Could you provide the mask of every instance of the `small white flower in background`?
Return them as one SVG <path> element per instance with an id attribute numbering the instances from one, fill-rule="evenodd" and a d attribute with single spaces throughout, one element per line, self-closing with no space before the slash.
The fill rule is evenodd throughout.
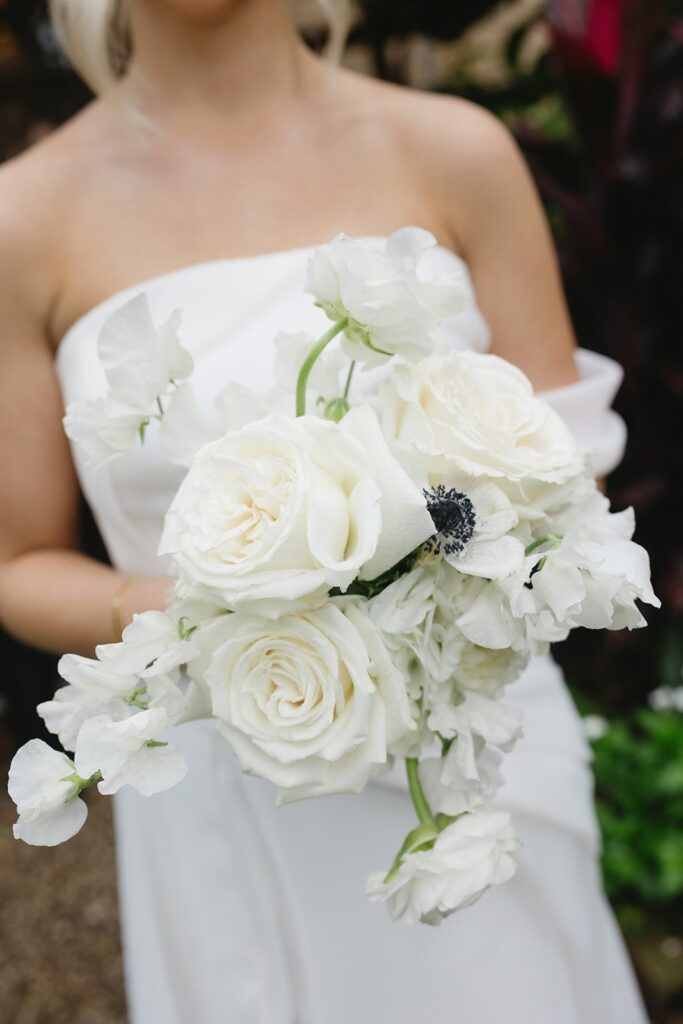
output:
<path id="1" fill-rule="evenodd" d="M 588 740 L 593 741 L 601 739 L 609 730 L 609 723 L 604 717 L 597 715 L 586 715 L 582 720 L 585 735 Z"/>
<path id="2" fill-rule="evenodd" d="M 107 319 L 101 329 L 98 341 L 98 353 L 107 383 L 107 394 L 89 401 L 70 403 L 63 421 L 67 436 L 84 447 L 94 465 L 101 465 L 130 449 L 139 437 L 143 437 L 146 426 L 160 411 L 159 406 L 172 385 L 188 377 L 193 369 L 192 359 L 180 343 L 177 334 L 180 323 L 180 313 L 176 310 L 167 322 L 158 327 L 154 327 L 146 295 L 142 294 L 127 302 Z"/>
<path id="3" fill-rule="evenodd" d="M 386 438 L 420 453 L 430 481 L 438 483 L 461 478 L 491 478 L 514 499 L 520 496 L 522 505 L 528 505 L 532 494 L 529 484 L 562 484 L 578 475 L 584 466 L 584 457 L 563 421 L 551 407 L 534 395 L 531 383 L 520 370 L 496 356 L 471 352 L 451 352 L 446 355 L 429 356 L 414 366 L 398 364 L 382 392 L 382 417 Z"/>
<path id="4" fill-rule="evenodd" d="M 421 922 L 436 925 L 453 912 L 473 904 L 489 886 L 507 882 L 515 873 L 516 863 L 512 854 L 521 846 L 511 827 L 509 814 L 482 810 L 461 816 L 438 835 L 432 848 L 408 854 L 389 881 L 379 872 L 368 880 L 367 892 L 371 901 L 386 900 L 393 919 L 404 917 L 408 923 Z"/>
<path id="5" fill-rule="evenodd" d="M 648 703 L 653 710 L 660 711 L 675 710 L 683 713 L 683 686 L 674 687 L 668 686 L 662 686 L 652 691 L 649 696 Z"/>
<path id="6" fill-rule="evenodd" d="M 521 541 L 508 534 L 517 526 L 519 519 L 514 507 L 500 488 L 492 484 L 477 485 L 467 494 L 440 484 L 425 493 L 428 509 L 437 531 L 427 544 L 428 549 L 443 556 L 449 564 L 463 574 L 479 576 L 489 579 L 502 579 L 519 571 L 523 564 L 525 548 Z"/>
<path id="7" fill-rule="evenodd" d="M 338 321 L 348 317 L 344 347 L 350 358 L 371 365 L 398 353 L 408 359 L 419 359 L 433 351 L 444 319 L 457 313 L 464 307 L 471 293 L 463 272 L 455 271 L 426 281 L 419 273 L 419 263 L 425 252 L 437 244 L 434 236 L 420 228 L 404 228 L 393 234 L 382 247 L 357 240 L 341 234 L 312 255 L 307 269 L 306 288 L 331 320 Z"/>
<path id="8" fill-rule="evenodd" d="M 422 494 L 388 450 L 374 413 L 367 406 L 355 407 L 338 425 L 311 415 L 294 420 L 272 416 L 230 434 L 200 450 L 173 501 L 167 516 L 158 553 L 171 555 L 182 584 L 178 593 L 221 603 L 230 608 L 255 599 L 267 603 L 271 614 L 321 601 L 329 587 L 347 588 L 358 575 L 368 579 L 392 567 L 428 537 L 433 528 Z"/>
<path id="9" fill-rule="evenodd" d="M 83 724 L 78 734 L 75 755 L 76 772 L 84 778 L 100 772 L 103 780 L 98 783 L 100 793 L 108 795 L 115 793 L 124 785 L 129 784 L 143 796 L 150 796 L 168 789 L 179 783 L 186 774 L 187 764 L 183 755 L 169 744 L 159 739 L 169 724 L 169 717 L 163 708 L 154 708 L 138 713 L 123 721 L 115 721 L 108 715 L 93 717 Z"/>
<path id="10" fill-rule="evenodd" d="M 14 836 L 30 845 L 43 846 L 53 846 L 71 839 L 82 827 L 87 817 L 87 806 L 78 796 L 81 787 L 75 775 L 75 765 L 63 752 L 54 750 L 42 740 L 34 739 L 25 744 L 14 756 L 9 771 L 8 792 L 18 809 L 18 820 L 13 827 Z"/>
<path id="11" fill-rule="evenodd" d="M 374 771 L 387 763 L 393 746 L 413 726 L 402 674 L 393 666 L 376 630 L 359 601 L 349 600 L 340 603 L 332 601 L 313 611 L 269 621 L 244 611 L 231 614 L 198 631 L 197 642 L 206 646 L 208 665 L 205 675 L 218 728 L 231 745 L 244 771 L 267 779 L 277 786 L 279 803 L 330 793 L 361 791 Z"/>

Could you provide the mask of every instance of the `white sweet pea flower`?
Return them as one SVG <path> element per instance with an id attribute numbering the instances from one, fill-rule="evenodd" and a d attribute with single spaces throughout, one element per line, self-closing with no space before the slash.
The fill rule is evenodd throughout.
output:
<path id="1" fill-rule="evenodd" d="M 275 390 L 264 396 L 258 396 L 242 385 L 232 382 L 225 385 L 211 402 L 198 398 L 192 382 L 186 381 L 172 391 L 166 404 L 159 430 L 160 442 L 164 454 L 173 464 L 190 467 L 198 451 L 205 445 L 222 437 L 228 432 L 239 429 L 274 412 L 285 414 L 291 411 L 292 402 L 290 396 Z"/>
<path id="2" fill-rule="evenodd" d="M 409 359 L 419 359 L 434 350 L 442 321 L 462 309 L 471 293 L 462 270 L 427 280 L 420 275 L 419 264 L 423 254 L 437 243 L 430 233 L 418 228 L 404 228 L 393 234 L 382 247 L 341 234 L 312 255 L 307 269 L 306 288 L 331 320 L 349 319 L 345 330 L 345 349 L 351 358 L 369 364 L 380 362 L 392 355 L 399 354 Z"/>
<path id="3" fill-rule="evenodd" d="M 154 327 L 147 297 L 143 292 L 127 302 L 107 319 L 102 327 L 98 342 L 98 354 L 105 373 L 111 397 L 134 408 L 151 408 L 159 396 L 164 394 L 170 384 L 187 378 L 193 370 L 192 358 L 182 346 L 177 335 L 182 315 L 177 309 L 160 327 Z"/>
<path id="4" fill-rule="evenodd" d="M 90 465 L 96 469 L 131 449 L 144 434 L 145 426 L 149 422 L 150 414 L 148 409 L 132 408 L 108 397 L 99 397 L 89 401 L 69 404 L 63 421 L 66 434 L 72 441 L 81 446 L 89 457 Z"/>
<path id="5" fill-rule="evenodd" d="M 95 659 L 70 654 L 62 657 L 58 664 L 58 673 L 69 684 L 57 690 L 52 700 L 39 704 L 37 710 L 49 731 L 57 735 L 65 749 L 74 750 L 80 728 L 90 718 L 105 715 L 116 721 L 121 721 L 137 711 L 151 707 L 163 707 L 172 715 L 179 715 L 184 709 L 184 696 L 179 684 L 179 667 L 192 659 L 198 651 L 189 640 L 181 638 L 177 621 L 171 616 L 158 610 L 138 614 L 124 631 L 121 643 L 97 646 Z"/>
<path id="6" fill-rule="evenodd" d="M 204 675 L 218 727 L 232 747 L 244 772 L 265 778 L 277 786 L 279 803 L 330 793 L 362 791 L 372 773 L 389 761 L 393 745 L 413 727 L 403 677 L 393 664 L 377 632 L 358 601 L 332 602 L 315 610 L 270 620 L 243 611 L 226 616 L 198 632 L 197 642 L 205 648 L 208 667 Z"/>
<path id="7" fill-rule="evenodd" d="M 259 599 L 273 615 L 299 601 L 299 606 L 319 602 L 330 587 L 346 589 L 356 577 L 372 578 L 393 566 L 425 540 L 433 529 L 423 496 L 388 450 L 374 413 L 367 407 L 356 407 L 337 425 L 310 415 L 294 420 L 273 416 L 236 431 L 200 450 L 174 499 L 166 519 L 159 553 L 171 555 L 180 578 L 180 595 L 195 595 L 231 608 Z"/>
<path id="8" fill-rule="evenodd" d="M 97 787 L 102 794 L 110 795 L 117 792 L 123 785 L 129 784 L 144 796 L 150 796 L 168 789 L 179 783 L 186 774 L 187 764 L 182 754 L 170 745 L 159 739 L 169 724 L 169 717 L 163 708 L 153 708 L 141 712 L 123 721 L 115 721 L 108 715 L 97 716 L 84 723 L 78 734 L 75 755 L 76 770 L 82 777 L 89 777 L 98 772 L 103 776 Z"/>
<path id="9" fill-rule="evenodd" d="M 41 740 L 35 739 L 25 744 L 14 756 L 9 771 L 8 792 L 18 809 L 18 820 L 13 827 L 14 836 L 30 845 L 41 846 L 53 846 L 69 840 L 82 828 L 87 816 L 87 805 L 78 797 L 81 787 L 73 762 L 63 752 L 54 750 Z"/>
<path id="10" fill-rule="evenodd" d="M 100 645 L 96 648 L 96 655 L 104 668 L 123 674 L 131 674 L 142 680 L 172 672 L 192 659 L 196 652 L 194 645 L 181 634 L 177 618 L 168 612 L 153 610 L 134 615 L 133 621 L 124 629 L 120 643 Z"/>
<path id="11" fill-rule="evenodd" d="M 523 564 L 525 551 L 523 543 L 509 533 L 517 526 L 519 519 L 514 507 L 501 489 L 493 484 L 476 485 L 468 494 L 440 484 L 426 493 L 427 506 L 437 531 L 428 543 L 428 548 L 437 553 L 442 553 L 447 562 L 461 573 L 492 579 L 502 579 L 519 571 Z"/>
<path id="12" fill-rule="evenodd" d="M 473 904 L 489 886 L 504 883 L 514 875 L 517 866 L 512 855 L 520 845 L 510 825 L 510 816 L 505 813 L 480 810 L 460 817 L 438 835 L 432 848 L 407 855 L 388 883 L 380 872 L 368 880 L 367 892 L 371 901 L 386 901 L 393 919 L 404 917 L 410 923 L 420 922 L 436 925 L 455 911 Z"/>
<path id="13" fill-rule="evenodd" d="M 192 359 L 176 337 L 181 315 L 176 310 L 167 322 L 158 327 L 153 324 L 146 294 L 140 294 L 117 310 L 104 322 L 98 340 L 98 353 L 108 387 L 106 395 L 87 401 L 69 404 L 64 421 L 67 436 L 84 447 L 94 465 L 102 465 L 131 448 L 139 437 L 143 437 L 146 425 L 164 409 L 161 403 L 172 385 L 188 377 L 192 370 Z"/>
<path id="14" fill-rule="evenodd" d="M 38 705 L 37 711 L 49 731 L 57 736 L 65 749 L 73 751 L 80 728 L 89 718 L 105 714 L 116 720 L 127 718 L 134 712 L 133 702 L 141 690 L 139 678 L 134 674 L 124 674 L 110 670 L 98 660 L 70 654 L 62 657 L 58 664 L 58 673 L 69 685 L 59 688 L 52 699 Z"/>
<path id="15" fill-rule="evenodd" d="M 470 352 L 451 352 L 446 355 L 431 355 L 414 366 L 398 364 L 383 389 L 382 414 L 386 437 L 401 447 L 419 452 L 432 482 L 473 478 L 489 478 L 516 498 L 521 485 L 525 485 L 524 500 L 528 501 L 530 483 L 561 484 L 577 476 L 582 470 L 584 458 L 563 421 L 545 402 L 534 396 L 531 384 L 520 370 L 495 355 Z"/>

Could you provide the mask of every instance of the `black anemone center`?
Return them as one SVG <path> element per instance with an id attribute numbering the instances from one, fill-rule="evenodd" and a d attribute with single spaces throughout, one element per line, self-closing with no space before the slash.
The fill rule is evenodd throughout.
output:
<path id="1" fill-rule="evenodd" d="M 476 516 L 474 506 L 468 496 L 454 489 L 446 489 L 445 485 L 441 484 L 436 487 L 423 492 L 427 503 L 427 507 L 437 532 L 426 543 L 427 549 L 434 552 L 442 552 L 447 555 L 461 553 L 472 538 L 476 524 Z"/>

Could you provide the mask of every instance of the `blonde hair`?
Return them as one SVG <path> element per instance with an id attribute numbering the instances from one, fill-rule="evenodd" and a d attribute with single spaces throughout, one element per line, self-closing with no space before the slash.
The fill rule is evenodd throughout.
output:
<path id="1" fill-rule="evenodd" d="M 131 41 L 125 7 L 126 0 L 50 0 L 49 6 L 52 22 L 61 46 L 74 68 L 95 93 L 104 93 L 125 70 L 131 53 Z M 333 62 L 340 61 L 351 20 L 351 0 L 317 0 L 329 22 L 329 34 L 325 54 Z"/>

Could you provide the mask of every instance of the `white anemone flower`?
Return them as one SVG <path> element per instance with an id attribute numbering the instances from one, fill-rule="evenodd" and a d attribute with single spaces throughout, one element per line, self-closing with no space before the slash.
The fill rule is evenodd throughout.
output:
<path id="1" fill-rule="evenodd" d="M 487 482 L 476 487 L 467 494 L 441 484 L 425 493 L 428 508 L 437 532 L 426 545 L 428 549 L 442 554 L 449 564 L 463 574 L 498 580 L 508 577 L 519 571 L 524 561 L 524 544 L 509 533 L 518 525 L 518 516 L 512 504 L 500 488 Z"/>

